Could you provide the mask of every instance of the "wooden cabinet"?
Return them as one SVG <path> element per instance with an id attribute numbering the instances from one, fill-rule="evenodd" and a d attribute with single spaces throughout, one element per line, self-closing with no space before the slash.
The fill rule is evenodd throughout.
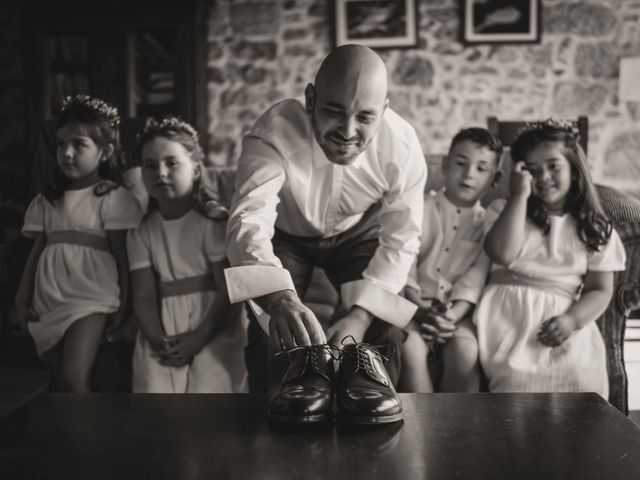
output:
<path id="1" fill-rule="evenodd" d="M 195 0 L 175 2 L 142 0 L 89 3 L 77 0 L 58 0 L 46 3 L 29 0 L 23 4 L 25 63 L 28 81 L 28 116 L 30 137 L 35 141 L 42 121 L 52 118 L 64 96 L 80 93 L 89 93 L 115 104 L 125 119 L 175 114 L 193 124 L 199 132 L 206 149 L 206 34 L 208 1 Z M 123 126 L 137 122 L 123 122 Z"/>

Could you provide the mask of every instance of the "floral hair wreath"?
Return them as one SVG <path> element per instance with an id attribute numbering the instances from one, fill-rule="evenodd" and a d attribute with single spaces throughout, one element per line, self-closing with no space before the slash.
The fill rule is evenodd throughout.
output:
<path id="1" fill-rule="evenodd" d="M 164 118 L 159 122 L 152 118 L 148 119 L 143 130 L 138 136 L 139 137 L 153 131 L 172 131 L 185 133 L 191 137 L 196 144 L 199 144 L 199 136 L 197 132 L 190 124 L 175 116 L 169 116 Z"/>
<path id="2" fill-rule="evenodd" d="M 61 110 L 61 112 L 64 112 L 75 105 L 82 105 L 92 110 L 105 119 L 112 128 L 117 128 L 120 123 L 119 113 L 116 107 L 109 104 L 104 101 L 85 94 L 79 94 L 81 95 L 67 96 L 63 99 Z"/>
<path id="3" fill-rule="evenodd" d="M 517 130 L 516 137 L 528 132 L 548 130 L 557 130 L 572 135 L 576 140 L 580 137 L 578 129 L 574 122 L 564 119 L 560 119 L 552 117 L 544 120 L 533 122 L 528 122 L 522 127 Z"/>

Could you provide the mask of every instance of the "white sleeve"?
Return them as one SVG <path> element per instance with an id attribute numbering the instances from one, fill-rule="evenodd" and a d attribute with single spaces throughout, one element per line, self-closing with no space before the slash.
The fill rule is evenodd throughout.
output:
<path id="1" fill-rule="evenodd" d="M 105 198 L 101 205 L 101 218 L 104 230 L 124 230 L 134 228 L 138 226 L 143 216 L 142 208 L 131 192 L 123 187 L 119 187 L 105 194 Z"/>
<path id="2" fill-rule="evenodd" d="M 588 262 L 587 267 L 589 271 L 599 271 L 603 272 L 612 271 L 621 271 L 626 269 L 626 252 L 623 244 L 616 230 L 614 228 L 607 244 L 600 247 L 600 251 L 589 252 L 588 257 Z"/>
<path id="3" fill-rule="evenodd" d="M 397 295 L 407 283 L 409 272 L 419 251 L 424 207 L 424 189 L 427 177 L 426 163 L 417 136 L 402 166 L 391 177 L 391 184 L 389 190 L 382 199 L 382 208 L 379 216 L 380 224 L 379 245 L 363 274 L 363 279 L 347 283 L 342 286 L 342 298 L 347 308 L 358 305 L 382 320 L 402 328 L 408 323 L 415 312 L 416 305 Z"/>
<path id="4" fill-rule="evenodd" d="M 25 215 L 23 226 L 21 230 L 22 234 L 30 238 L 36 236 L 34 235 L 45 231 L 45 211 L 47 207 L 45 202 L 49 202 L 41 195 L 37 195 L 29 205 Z"/>
<path id="5" fill-rule="evenodd" d="M 230 300 L 232 303 L 287 289 L 293 289 L 293 283 L 288 272 L 274 253 L 271 240 L 273 236 L 275 220 L 277 215 L 276 207 L 279 202 L 278 195 L 286 179 L 286 174 L 280 154 L 275 148 L 253 134 L 245 137 L 236 175 L 236 188 L 232 201 L 227 227 L 227 255 L 232 268 L 226 269 L 225 273 L 228 284 Z M 270 273 L 270 280 L 266 282 L 256 281 L 265 271 Z"/>
<path id="6" fill-rule="evenodd" d="M 146 268 L 152 266 L 152 261 L 151 252 L 146 238 L 147 229 L 145 224 L 141 224 L 139 228 L 134 229 L 127 232 L 127 238 L 126 242 L 127 246 L 127 252 L 130 271 Z"/>

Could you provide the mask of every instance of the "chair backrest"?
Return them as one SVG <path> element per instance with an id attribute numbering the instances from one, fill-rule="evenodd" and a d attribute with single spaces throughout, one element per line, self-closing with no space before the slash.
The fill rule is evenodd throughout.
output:
<path id="1" fill-rule="evenodd" d="M 487 122 L 489 131 L 499 139 L 505 147 L 511 146 L 519 129 L 527 123 L 526 121 L 517 121 L 513 120 L 505 121 L 499 120 L 495 117 L 488 117 Z M 575 122 L 580 136 L 580 143 L 585 153 L 587 153 L 588 143 L 588 133 L 589 127 L 588 117 L 584 116 L 579 116 Z"/>
<path id="2" fill-rule="evenodd" d="M 603 208 L 623 242 L 627 255 L 626 270 L 614 273 L 614 290 L 613 297 L 607 309 L 597 321 L 605 342 L 610 389 L 609 394 L 609 401 L 626 415 L 628 411 L 628 380 L 624 360 L 624 341 L 627 317 L 632 310 L 637 310 L 640 306 L 640 219 L 640 201 L 612 188 L 598 185 L 597 189 Z"/>

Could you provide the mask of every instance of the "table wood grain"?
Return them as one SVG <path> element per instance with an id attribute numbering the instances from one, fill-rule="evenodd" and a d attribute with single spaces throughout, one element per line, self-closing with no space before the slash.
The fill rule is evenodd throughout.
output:
<path id="1" fill-rule="evenodd" d="M 311 429 L 273 429 L 266 419 L 267 398 L 262 395 L 78 395 L 44 394 L 0 421 L 0 478 L 5 479 L 196 479 L 386 479 L 640 479 L 640 429 L 596 394 L 402 394 L 405 415 L 404 423 L 355 429 L 336 425 Z"/>

